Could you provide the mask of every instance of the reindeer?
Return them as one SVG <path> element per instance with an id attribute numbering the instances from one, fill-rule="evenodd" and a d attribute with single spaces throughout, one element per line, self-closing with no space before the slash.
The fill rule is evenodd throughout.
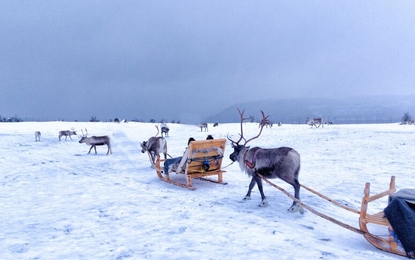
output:
<path id="1" fill-rule="evenodd" d="M 208 130 L 208 124 L 206 123 L 201 123 L 199 126 L 201 130 L 202 133 L 203 129 L 204 129 L 206 133 Z"/>
<path id="2" fill-rule="evenodd" d="M 262 179 L 257 173 L 261 174 L 263 177 L 272 179 L 274 178 L 278 178 L 292 185 L 294 189 L 296 199 L 300 200 L 300 184 L 298 179 L 300 168 L 300 154 L 292 148 L 288 147 L 283 147 L 268 149 L 258 147 L 250 148 L 247 144 L 260 136 L 264 127 L 268 120 L 261 109 L 261 112 L 263 117 L 261 121 L 261 127 L 258 135 L 247 140 L 243 135 L 243 122 L 249 118 L 244 118 L 243 115 L 244 111 L 241 112 L 238 108 L 241 119 L 241 131 L 239 140 L 235 142 L 228 137 L 228 140 L 231 141 L 234 150 L 230 157 L 233 162 L 237 161 L 242 171 L 245 171 L 248 175 L 252 177 L 247 194 L 244 198 L 245 201 L 251 199 L 251 192 L 256 183 L 260 192 L 262 200 L 259 206 L 266 206 L 268 202 L 263 192 Z M 289 209 L 290 212 L 295 212 L 299 211 L 302 215 L 304 213 L 304 209 L 295 200 Z M 244 144 L 239 144 L 242 139 L 246 140 Z"/>
<path id="3" fill-rule="evenodd" d="M 164 137 L 160 136 L 161 137 L 157 137 L 159 130 L 158 126 L 156 126 L 157 130 L 158 130 L 157 134 L 153 137 L 149 138 L 148 141 L 143 141 L 140 145 L 142 149 L 141 152 L 143 153 L 148 152 L 151 157 L 151 161 L 153 167 L 154 166 L 156 162 L 156 157 L 161 153 L 163 153 L 165 159 L 167 159 L 167 143 Z"/>
<path id="4" fill-rule="evenodd" d="M 213 124 L 213 127 L 218 127 L 219 126 L 219 122 L 218 124 L 217 122 Z"/>
<path id="5" fill-rule="evenodd" d="M 161 135 L 162 137 L 164 133 L 164 137 L 169 136 L 169 127 L 164 123 L 162 123 L 161 126 Z"/>
<path id="6" fill-rule="evenodd" d="M 71 131 L 67 130 L 63 130 L 59 131 L 59 141 L 61 141 L 61 137 L 64 136 L 65 136 L 65 140 L 66 142 L 68 135 L 72 141 L 71 135 L 77 135 L 77 134 L 74 130 L 74 128 L 72 128 Z"/>
<path id="7" fill-rule="evenodd" d="M 87 130 L 85 135 L 84 133 L 79 142 L 80 143 L 84 143 L 91 146 L 88 153 L 89 155 L 93 147 L 95 151 L 95 154 L 97 154 L 96 146 L 107 145 L 108 149 L 107 152 L 107 156 L 110 152 L 112 155 L 112 152 L 110 142 L 110 138 L 107 136 L 95 136 L 87 137 Z M 81 129 L 82 133 L 84 132 Z"/>
<path id="8" fill-rule="evenodd" d="M 312 129 L 313 125 L 314 126 L 317 128 L 321 125 L 323 127 L 324 127 L 323 120 L 322 118 L 315 118 L 311 119 L 307 118 L 306 124 L 310 125 Z"/>
<path id="9" fill-rule="evenodd" d="M 40 143 L 41 132 L 39 131 L 35 131 L 35 142 L 39 141 Z"/>

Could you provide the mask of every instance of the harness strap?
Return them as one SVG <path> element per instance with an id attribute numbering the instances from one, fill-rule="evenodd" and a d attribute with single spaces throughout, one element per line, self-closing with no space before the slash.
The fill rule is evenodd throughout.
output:
<path id="1" fill-rule="evenodd" d="M 256 150 L 253 156 L 252 161 L 252 162 L 247 161 L 249 160 L 245 160 L 245 163 L 247 167 L 251 169 L 255 168 L 256 164 L 256 158 L 259 151 L 263 149 L 260 148 Z M 244 159 L 245 158 L 247 153 L 249 150 L 247 150 L 244 155 Z"/>

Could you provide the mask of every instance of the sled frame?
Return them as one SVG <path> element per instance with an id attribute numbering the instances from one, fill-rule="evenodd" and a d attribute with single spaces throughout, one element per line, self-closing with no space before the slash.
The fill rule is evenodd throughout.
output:
<path id="1" fill-rule="evenodd" d="M 400 248 L 391 233 L 385 238 L 377 236 L 371 235 L 368 227 L 368 224 L 384 226 L 388 228 L 389 231 L 393 230 L 388 220 L 384 214 L 383 210 L 377 213 L 373 214 L 369 214 L 368 211 L 369 202 L 371 202 L 384 197 L 392 195 L 396 191 L 395 184 L 395 176 L 392 176 L 389 185 L 389 189 L 371 196 L 370 193 L 370 183 L 366 183 L 364 190 L 364 195 L 362 199 L 360 215 L 359 222 L 360 229 L 367 233 L 363 235 L 367 241 L 377 248 L 382 250 L 403 256 L 406 256 L 406 253 L 401 246 Z"/>
<path id="2" fill-rule="evenodd" d="M 352 231 L 363 235 L 367 241 L 377 248 L 387 252 L 403 256 L 407 256 L 403 248 L 399 247 L 394 239 L 390 234 L 385 238 L 372 234 L 368 228 L 368 224 L 384 226 L 388 228 L 388 233 L 392 228 L 388 220 L 384 215 L 383 210 L 374 214 L 368 214 L 368 203 L 392 194 L 396 191 L 395 184 L 395 176 L 391 176 L 391 178 L 388 190 L 370 196 L 370 183 L 366 183 L 364 190 L 364 195 L 362 199 L 360 211 L 344 205 L 302 184 L 300 186 L 335 205 L 351 212 L 356 213 L 359 217 L 359 228 L 354 227 L 322 213 L 303 203 L 288 192 L 282 188 L 267 179 L 260 174 L 257 173 L 259 177 L 272 186 L 278 189 L 300 205 L 314 214 Z"/>

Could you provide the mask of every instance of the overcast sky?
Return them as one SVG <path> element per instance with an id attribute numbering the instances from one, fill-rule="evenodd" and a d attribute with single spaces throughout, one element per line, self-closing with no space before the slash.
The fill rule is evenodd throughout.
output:
<path id="1" fill-rule="evenodd" d="M 94 116 L 103 121 L 118 117 L 127 119 L 158 120 L 163 119 L 197 123 L 209 116 L 237 103 L 276 98 L 320 97 L 339 98 L 361 95 L 415 94 L 415 1 L 273 1 L 182 1 L 106 1 L 0 1 L 0 115 L 5 117 L 14 116 L 44 120 L 87 120 Z"/>

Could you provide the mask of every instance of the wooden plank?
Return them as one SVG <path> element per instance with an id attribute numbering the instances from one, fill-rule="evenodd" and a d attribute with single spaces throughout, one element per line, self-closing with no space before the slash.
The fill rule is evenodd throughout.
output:
<path id="1" fill-rule="evenodd" d="M 379 225 L 386 226 L 390 226 L 390 224 L 386 217 L 384 216 L 384 212 L 382 211 L 371 215 L 367 214 L 365 219 L 363 220 L 367 223 L 377 224 Z"/>

